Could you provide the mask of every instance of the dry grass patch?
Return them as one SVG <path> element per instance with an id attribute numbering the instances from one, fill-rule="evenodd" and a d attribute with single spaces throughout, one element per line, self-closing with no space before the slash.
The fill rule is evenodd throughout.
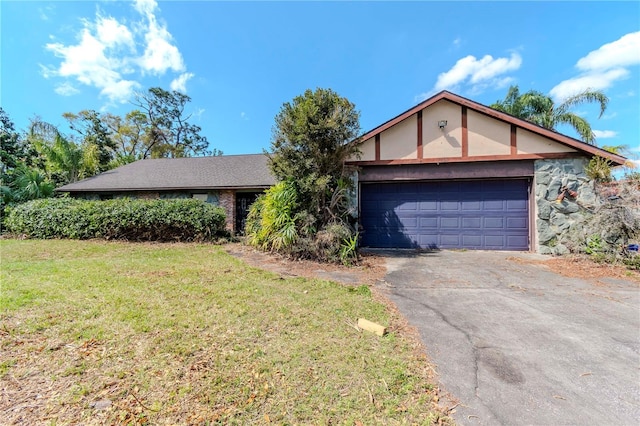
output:
<path id="1" fill-rule="evenodd" d="M 204 244 L 136 244 L 95 241 L 30 241 L 0 240 L 2 260 L 0 302 L 0 417 L 7 424 L 302 424 L 426 424 L 448 422 L 434 402 L 438 397 L 425 359 L 416 352 L 412 341 L 394 332 L 394 315 L 382 304 L 373 299 L 367 286 L 348 287 L 317 279 L 287 278 L 251 267 L 225 253 L 222 247 Z M 383 338 L 357 331 L 350 325 L 360 316 L 391 327 L 392 332 Z"/>

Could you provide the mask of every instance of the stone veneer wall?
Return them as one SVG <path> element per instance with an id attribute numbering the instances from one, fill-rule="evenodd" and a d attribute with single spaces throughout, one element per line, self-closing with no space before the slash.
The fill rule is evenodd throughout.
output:
<path id="1" fill-rule="evenodd" d="M 235 196 L 235 191 L 224 190 L 219 192 L 218 204 L 225 210 L 226 216 L 226 229 L 230 232 L 234 232 L 235 228 L 236 210 L 235 205 L 236 201 Z"/>
<path id="2" fill-rule="evenodd" d="M 581 232 L 582 224 L 599 201 L 594 190 L 594 183 L 584 172 L 585 167 L 590 160 L 586 158 L 575 158 L 573 159 L 553 159 L 537 160 L 534 165 L 535 173 L 536 224 L 537 234 L 537 252 L 544 254 L 566 254 L 570 251 L 563 242 L 567 241 L 569 234 L 573 232 Z M 559 202 L 558 197 L 563 191 L 566 196 Z M 571 196 L 570 192 L 573 192 L 575 196 Z"/>

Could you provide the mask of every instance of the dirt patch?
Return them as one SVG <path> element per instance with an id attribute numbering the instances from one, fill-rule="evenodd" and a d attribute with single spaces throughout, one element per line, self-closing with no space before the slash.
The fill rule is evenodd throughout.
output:
<path id="1" fill-rule="evenodd" d="M 355 266 L 346 266 L 335 264 L 329 264 L 305 260 L 293 260 L 279 254 L 263 252 L 239 243 L 225 245 L 227 253 L 244 261 L 251 266 L 274 272 L 286 277 L 298 276 L 308 278 L 319 278 L 338 282 L 350 285 L 373 285 L 377 282 L 383 280 L 386 273 L 385 261 L 383 257 L 370 253 L 362 253 L 360 263 Z"/>
<path id="2" fill-rule="evenodd" d="M 543 260 L 532 260 L 516 257 L 510 257 L 508 260 L 521 263 L 540 264 L 544 265 L 554 272 L 567 277 L 584 279 L 589 280 L 596 280 L 602 278 L 612 278 L 635 281 L 640 285 L 640 272 L 627 269 L 624 265 L 597 263 L 586 256 L 574 255 L 566 255 L 568 256 L 554 257 Z"/>

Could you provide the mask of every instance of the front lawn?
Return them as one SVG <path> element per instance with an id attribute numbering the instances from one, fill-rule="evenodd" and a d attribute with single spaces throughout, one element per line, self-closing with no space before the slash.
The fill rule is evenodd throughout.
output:
<path id="1" fill-rule="evenodd" d="M 384 306 L 373 299 L 367 287 L 347 287 L 321 280 L 286 277 L 250 267 L 225 253 L 221 247 L 207 244 L 137 244 L 117 242 L 49 240 L 1 240 L 0 329 L 0 417 L 7 424 L 281 424 L 427 424 L 445 420 L 435 406 L 436 386 L 430 383 L 429 366 L 409 340 L 393 331 L 394 319 Z M 352 327 L 360 316 L 391 327 L 392 332 L 382 338 Z"/>

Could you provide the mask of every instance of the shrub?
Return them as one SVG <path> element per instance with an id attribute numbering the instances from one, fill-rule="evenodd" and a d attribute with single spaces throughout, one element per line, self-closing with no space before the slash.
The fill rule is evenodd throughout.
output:
<path id="1" fill-rule="evenodd" d="M 253 203 L 250 209 L 245 228 L 248 244 L 265 250 L 282 253 L 297 259 L 311 259 L 328 262 L 350 264 L 357 260 L 357 236 L 347 224 L 337 221 L 329 224 L 317 231 L 314 227 L 315 218 L 304 210 L 298 211 L 299 204 L 297 192 L 293 182 L 285 181 L 277 184 L 269 189 Z"/>
<path id="2" fill-rule="evenodd" d="M 18 234 L 24 234 L 31 238 L 61 238 L 82 239 L 97 238 L 154 241 L 201 241 L 210 240 L 225 233 L 225 214 L 222 208 L 191 199 L 159 200 L 118 199 L 102 201 L 88 201 L 69 198 L 35 200 L 12 207 L 9 212 L 5 221 L 6 231 Z"/>
<path id="3" fill-rule="evenodd" d="M 250 244 L 267 250 L 286 251 L 294 244 L 298 237 L 298 232 L 296 224 L 295 210 L 297 206 L 297 193 L 293 184 L 286 182 L 280 182 L 269 189 L 253 203 L 248 215 L 245 227 L 245 232 Z"/>

